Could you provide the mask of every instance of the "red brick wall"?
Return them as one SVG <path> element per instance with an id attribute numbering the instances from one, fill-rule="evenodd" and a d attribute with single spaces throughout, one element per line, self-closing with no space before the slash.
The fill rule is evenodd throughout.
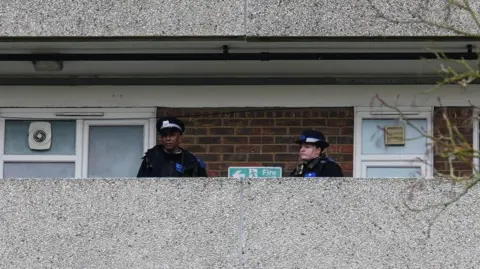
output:
<path id="1" fill-rule="evenodd" d="M 211 108 L 158 108 L 156 116 L 175 116 L 183 120 L 186 126 L 186 131 L 183 138 L 183 146 L 203 160 L 206 164 L 210 176 L 226 176 L 228 167 L 247 165 L 280 166 L 284 168 L 284 175 L 289 174 L 297 163 L 298 157 L 298 148 L 293 142 L 300 134 L 303 129 L 310 128 L 322 131 L 326 136 L 331 145 L 327 150 L 328 155 L 340 164 L 346 176 L 352 176 L 353 158 L 353 131 L 354 111 L 353 107 L 342 107 L 340 108 Z"/>
<path id="2" fill-rule="evenodd" d="M 471 146 L 473 142 L 473 126 L 472 121 L 473 109 L 470 107 L 436 107 L 434 111 L 434 125 L 435 137 L 445 136 L 449 136 L 449 133 L 446 122 L 443 117 L 445 113 L 453 126 L 457 126 L 458 130 Z M 450 165 L 447 158 L 441 157 L 439 153 L 446 148 L 438 146 L 435 147 L 434 166 L 436 172 L 448 175 L 450 174 Z M 472 174 L 472 169 L 467 163 L 457 160 L 452 161 L 454 171 L 457 176 L 467 176 Z"/>

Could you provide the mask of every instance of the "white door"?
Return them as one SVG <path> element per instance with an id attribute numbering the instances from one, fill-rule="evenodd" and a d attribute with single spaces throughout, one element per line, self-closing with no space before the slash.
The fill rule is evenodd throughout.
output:
<path id="1" fill-rule="evenodd" d="M 419 110 L 406 110 L 404 115 L 407 119 L 408 123 L 403 120 L 401 114 L 396 111 L 371 111 L 370 108 L 357 108 L 355 124 L 355 177 L 370 178 L 401 178 L 424 177 L 432 177 L 433 171 L 431 166 L 433 158 L 431 147 L 428 137 L 432 129 L 432 115 L 431 108 L 415 108 Z M 405 133 L 405 143 L 401 145 L 390 146 L 385 144 L 385 132 L 384 128 L 388 126 L 403 126 Z"/>

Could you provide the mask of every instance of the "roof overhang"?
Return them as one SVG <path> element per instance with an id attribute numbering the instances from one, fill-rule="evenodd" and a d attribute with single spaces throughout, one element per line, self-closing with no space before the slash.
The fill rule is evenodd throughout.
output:
<path id="1" fill-rule="evenodd" d="M 367 79 L 406 81 L 420 79 L 426 83 L 436 78 L 441 64 L 452 65 L 458 70 L 464 69 L 463 65 L 437 60 L 434 52 L 446 53 L 449 57 L 469 59 L 469 63 L 473 65 L 477 56 L 474 52 L 480 47 L 480 41 L 462 40 L 428 42 L 423 40 L 398 42 L 386 41 L 370 41 L 348 42 L 331 41 L 321 42 L 298 42 L 294 41 L 276 42 L 249 42 L 240 40 L 172 41 L 145 40 L 141 41 L 119 40 L 115 41 L 96 41 L 84 42 L 62 41 L 22 42 L 0 42 L 0 84 L 25 81 L 40 82 L 50 78 L 62 79 L 62 83 L 78 81 L 80 79 L 103 79 L 104 83 L 111 83 L 120 78 L 131 83 L 139 79 L 153 83 L 175 83 L 170 79 L 190 77 L 190 81 L 214 83 L 216 78 L 229 78 L 232 83 L 237 79 L 250 78 L 252 82 L 259 78 L 269 78 L 281 84 L 281 79 L 300 82 L 292 78 L 301 78 L 309 83 L 322 83 L 345 81 L 353 78 L 359 81 Z M 62 62 L 62 71 L 37 71 L 32 64 L 38 61 L 55 61 Z"/>
<path id="2" fill-rule="evenodd" d="M 426 52 L 430 50 L 454 53 L 458 52 L 463 53 L 467 51 L 466 47 L 470 44 L 474 49 L 480 46 L 480 39 L 453 39 L 443 40 L 407 39 L 409 40 L 387 39 L 331 40 L 318 40 L 278 39 L 273 40 L 263 39 L 258 40 L 218 38 L 218 40 L 168 40 L 146 39 L 73 39 L 58 39 L 39 39 L 43 41 L 36 39 L 30 39 L 26 41 L 19 41 L 15 39 L 0 39 L 0 54 L 9 53 L 15 54 L 36 53 L 65 53 L 69 54 L 84 53 L 203 53 L 222 53 L 226 45 L 231 53 L 257 53 L 261 52 L 282 53 L 302 52 L 307 53 L 359 52 L 372 53 L 390 52 L 417 53 Z"/>

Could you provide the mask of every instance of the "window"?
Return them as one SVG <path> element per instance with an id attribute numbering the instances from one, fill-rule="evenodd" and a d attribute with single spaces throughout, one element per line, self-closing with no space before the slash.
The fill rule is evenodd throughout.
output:
<path id="1" fill-rule="evenodd" d="M 383 108 L 374 109 L 370 108 L 357 108 L 355 120 L 355 147 L 354 176 L 364 178 L 401 177 L 399 178 L 412 177 L 429 177 L 433 176 L 432 159 L 433 156 L 428 139 L 422 134 L 426 133 L 430 134 L 432 130 L 432 112 L 431 108 L 400 109 L 408 120 L 408 123 L 400 119 L 400 113 L 391 109 Z M 404 131 L 405 143 L 402 145 L 385 145 L 385 133 L 384 128 L 390 126 L 395 127 L 402 126 Z"/>
<path id="2" fill-rule="evenodd" d="M 155 109 L 139 109 L 117 108 L 92 109 L 0 109 L 0 130 L 5 130 L 0 132 L 0 178 L 100 178 L 123 177 L 135 177 L 139 167 L 144 152 L 155 144 L 155 126 L 156 120 Z M 36 150 L 30 148 L 28 140 L 30 126 L 34 122 L 48 122 L 51 127 L 51 146 L 45 150 Z"/>
<path id="3" fill-rule="evenodd" d="M 480 152 L 480 122 L 479 118 L 480 116 L 480 112 L 478 108 L 475 108 L 473 112 L 473 137 L 472 146 L 475 151 Z M 480 162 L 479 157 L 474 157 L 473 160 L 474 166 L 473 173 L 479 173 L 480 171 Z"/>

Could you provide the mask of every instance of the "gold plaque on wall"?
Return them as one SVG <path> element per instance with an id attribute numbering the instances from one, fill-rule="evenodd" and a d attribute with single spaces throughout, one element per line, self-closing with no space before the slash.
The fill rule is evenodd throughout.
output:
<path id="1" fill-rule="evenodd" d="M 384 129 L 385 139 L 384 137 L 385 145 L 388 146 L 401 146 L 405 145 L 405 130 L 404 126 L 386 126 Z"/>

